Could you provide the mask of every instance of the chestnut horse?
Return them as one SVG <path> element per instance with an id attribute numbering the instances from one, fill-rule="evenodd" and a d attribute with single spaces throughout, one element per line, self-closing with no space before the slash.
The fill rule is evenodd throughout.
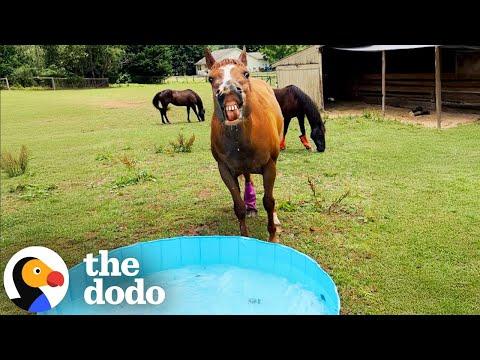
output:
<path id="1" fill-rule="evenodd" d="M 162 124 L 171 124 L 167 116 L 167 110 L 169 103 L 178 106 L 187 106 L 187 119 L 190 123 L 190 109 L 192 109 L 197 117 L 198 121 L 205 121 L 205 112 L 201 98 L 197 93 L 190 89 L 178 91 L 176 90 L 166 89 L 156 94 L 152 100 L 154 107 L 158 109 L 161 115 Z M 165 123 L 164 117 L 167 121 Z"/>
<path id="2" fill-rule="evenodd" d="M 255 192 L 251 178 L 251 174 L 261 174 L 263 178 L 264 191 L 263 204 L 268 216 L 268 223 L 269 241 L 277 243 L 276 226 L 280 224 L 275 211 L 275 201 L 273 195 L 273 191 L 276 174 L 276 164 L 280 149 L 280 142 L 283 132 L 283 119 L 281 110 L 271 87 L 265 82 L 259 79 L 250 78 L 247 66 L 247 57 L 245 48 L 238 59 L 225 59 L 217 63 L 207 48 L 205 52 L 207 66 L 209 70 L 208 79 L 211 84 L 213 93 L 214 109 L 211 125 L 211 149 L 213 156 L 217 162 L 221 177 L 231 194 L 234 204 L 234 211 L 238 219 L 242 236 L 248 236 L 248 232 L 245 219 L 247 214 L 252 215 L 256 214 L 256 203 Z M 245 196 L 242 200 L 238 178 L 242 174 L 245 179 Z"/>

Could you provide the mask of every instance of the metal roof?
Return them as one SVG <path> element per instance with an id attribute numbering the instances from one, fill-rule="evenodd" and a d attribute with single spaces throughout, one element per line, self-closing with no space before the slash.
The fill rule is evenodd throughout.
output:
<path id="1" fill-rule="evenodd" d="M 311 45 L 311 46 L 282 58 L 271 65 L 274 68 L 280 65 L 286 65 L 288 62 L 288 60 L 296 57 L 300 54 L 310 51 L 314 48 L 317 50 L 324 45 Z"/>
<path id="2" fill-rule="evenodd" d="M 444 48 L 468 49 L 476 50 L 480 48 L 480 46 L 460 45 L 373 45 L 369 46 L 348 48 L 332 47 L 337 50 L 354 51 L 373 52 L 380 51 L 399 50 L 403 50 L 423 48 L 432 48 L 438 46 Z"/>
<path id="3" fill-rule="evenodd" d="M 378 51 L 399 50 L 414 49 L 421 48 L 434 47 L 437 45 L 373 45 L 369 46 L 360 47 L 346 48 L 341 48 L 335 47 L 333 48 L 339 50 L 352 51 L 358 51 L 373 52 Z"/>

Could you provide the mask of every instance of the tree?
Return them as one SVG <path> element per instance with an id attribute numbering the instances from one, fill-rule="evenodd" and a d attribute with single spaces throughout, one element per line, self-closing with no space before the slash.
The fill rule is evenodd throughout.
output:
<path id="1" fill-rule="evenodd" d="M 204 45 L 171 45 L 170 50 L 171 62 L 173 74 L 178 75 L 194 75 L 196 71 L 195 70 L 195 63 L 204 56 Z"/>
<path id="2" fill-rule="evenodd" d="M 86 51 L 86 45 L 61 45 L 58 47 L 59 55 L 59 59 L 57 63 L 58 67 L 63 68 L 69 75 L 84 76 L 85 71 L 88 67 L 87 63 L 87 59 L 88 55 Z"/>
<path id="3" fill-rule="evenodd" d="M 118 75 L 121 61 L 125 53 L 124 46 L 100 45 L 90 45 L 85 48 L 87 56 L 86 62 L 87 66 L 85 76 L 96 77 L 108 77 L 115 80 Z"/>
<path id="4" fill-rule="evenodd" d="M 170 75 L 172 72 L 170 47 L 163 45 L 136 45 L 132 46 L 128 46 L 125 50 L 125 55 L 122 61 L 121 71 L 130 74 L 134 81 L 150 81 L 152 77 L 164 78 Z"/>
<path id="5" fill-rule="evenodd" d="M 12 74 L 15 69 L 21 65 L 21 59 L 19 58 L 19 54 L 16 47 L 11 45 L 0 45 L 0 77 L 8 77 Z"/>
<path id="6" fill-rule="evenodd" d="M 44 62 L 46 67 L 53 66 L 57 66 L 60 55 L 59 46 L 57 45 L 43 45 L 40 47 L 42 47 L 44 55 Z"/>
<path id="7" fill-rule="evenodd" d="M 38 46 L 30 46 L 26 45 L 14 46 L 7 45 L 5 46 L 0 46 L 0 77 L 9 77 L 10 82 L 13 84 L 19 84 L 23 86 L 29 86 L 33 85 L 33 77 L 37 75 L 40 68 L 42 68 L 44 64 L 43 59 L 43 50 Z"/>
<path id="8" fill-rule="evenodd" d="M 273 63 L 283 58 L 301 50 L 305 49 L 308 45 L 266 45 L 261 48 L 261 52 L 265 55 L 266 59 L 271 63 Z"/>

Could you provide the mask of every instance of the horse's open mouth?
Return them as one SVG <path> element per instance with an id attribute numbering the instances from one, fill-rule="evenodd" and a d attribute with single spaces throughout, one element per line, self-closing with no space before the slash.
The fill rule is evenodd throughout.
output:
<path id="1" fill-rule="evenodd" d="M 232 97 L 224 102 L 224 109 L 225 119 L 226 124 L 231 125 L 233 125 L 237 123 L 241 120 L 242 112 L 242 104 L 238 102 L 238 100 L 237 99 Z"/>

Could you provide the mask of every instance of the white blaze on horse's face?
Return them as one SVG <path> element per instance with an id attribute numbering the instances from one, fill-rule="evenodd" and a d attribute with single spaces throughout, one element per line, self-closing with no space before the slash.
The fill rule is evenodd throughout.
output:
<path id="1" fill-rule="evenodd" d="M 228 64 L 220 68 L 222 70 L 223 74 L 223 80 L 219 87 L 219 89 L 221 92 L 225 92 L 228 88 L 229 85 L 232 80 L 232 76 L 231 71 L 236 66 L 232 64 Z"/>

